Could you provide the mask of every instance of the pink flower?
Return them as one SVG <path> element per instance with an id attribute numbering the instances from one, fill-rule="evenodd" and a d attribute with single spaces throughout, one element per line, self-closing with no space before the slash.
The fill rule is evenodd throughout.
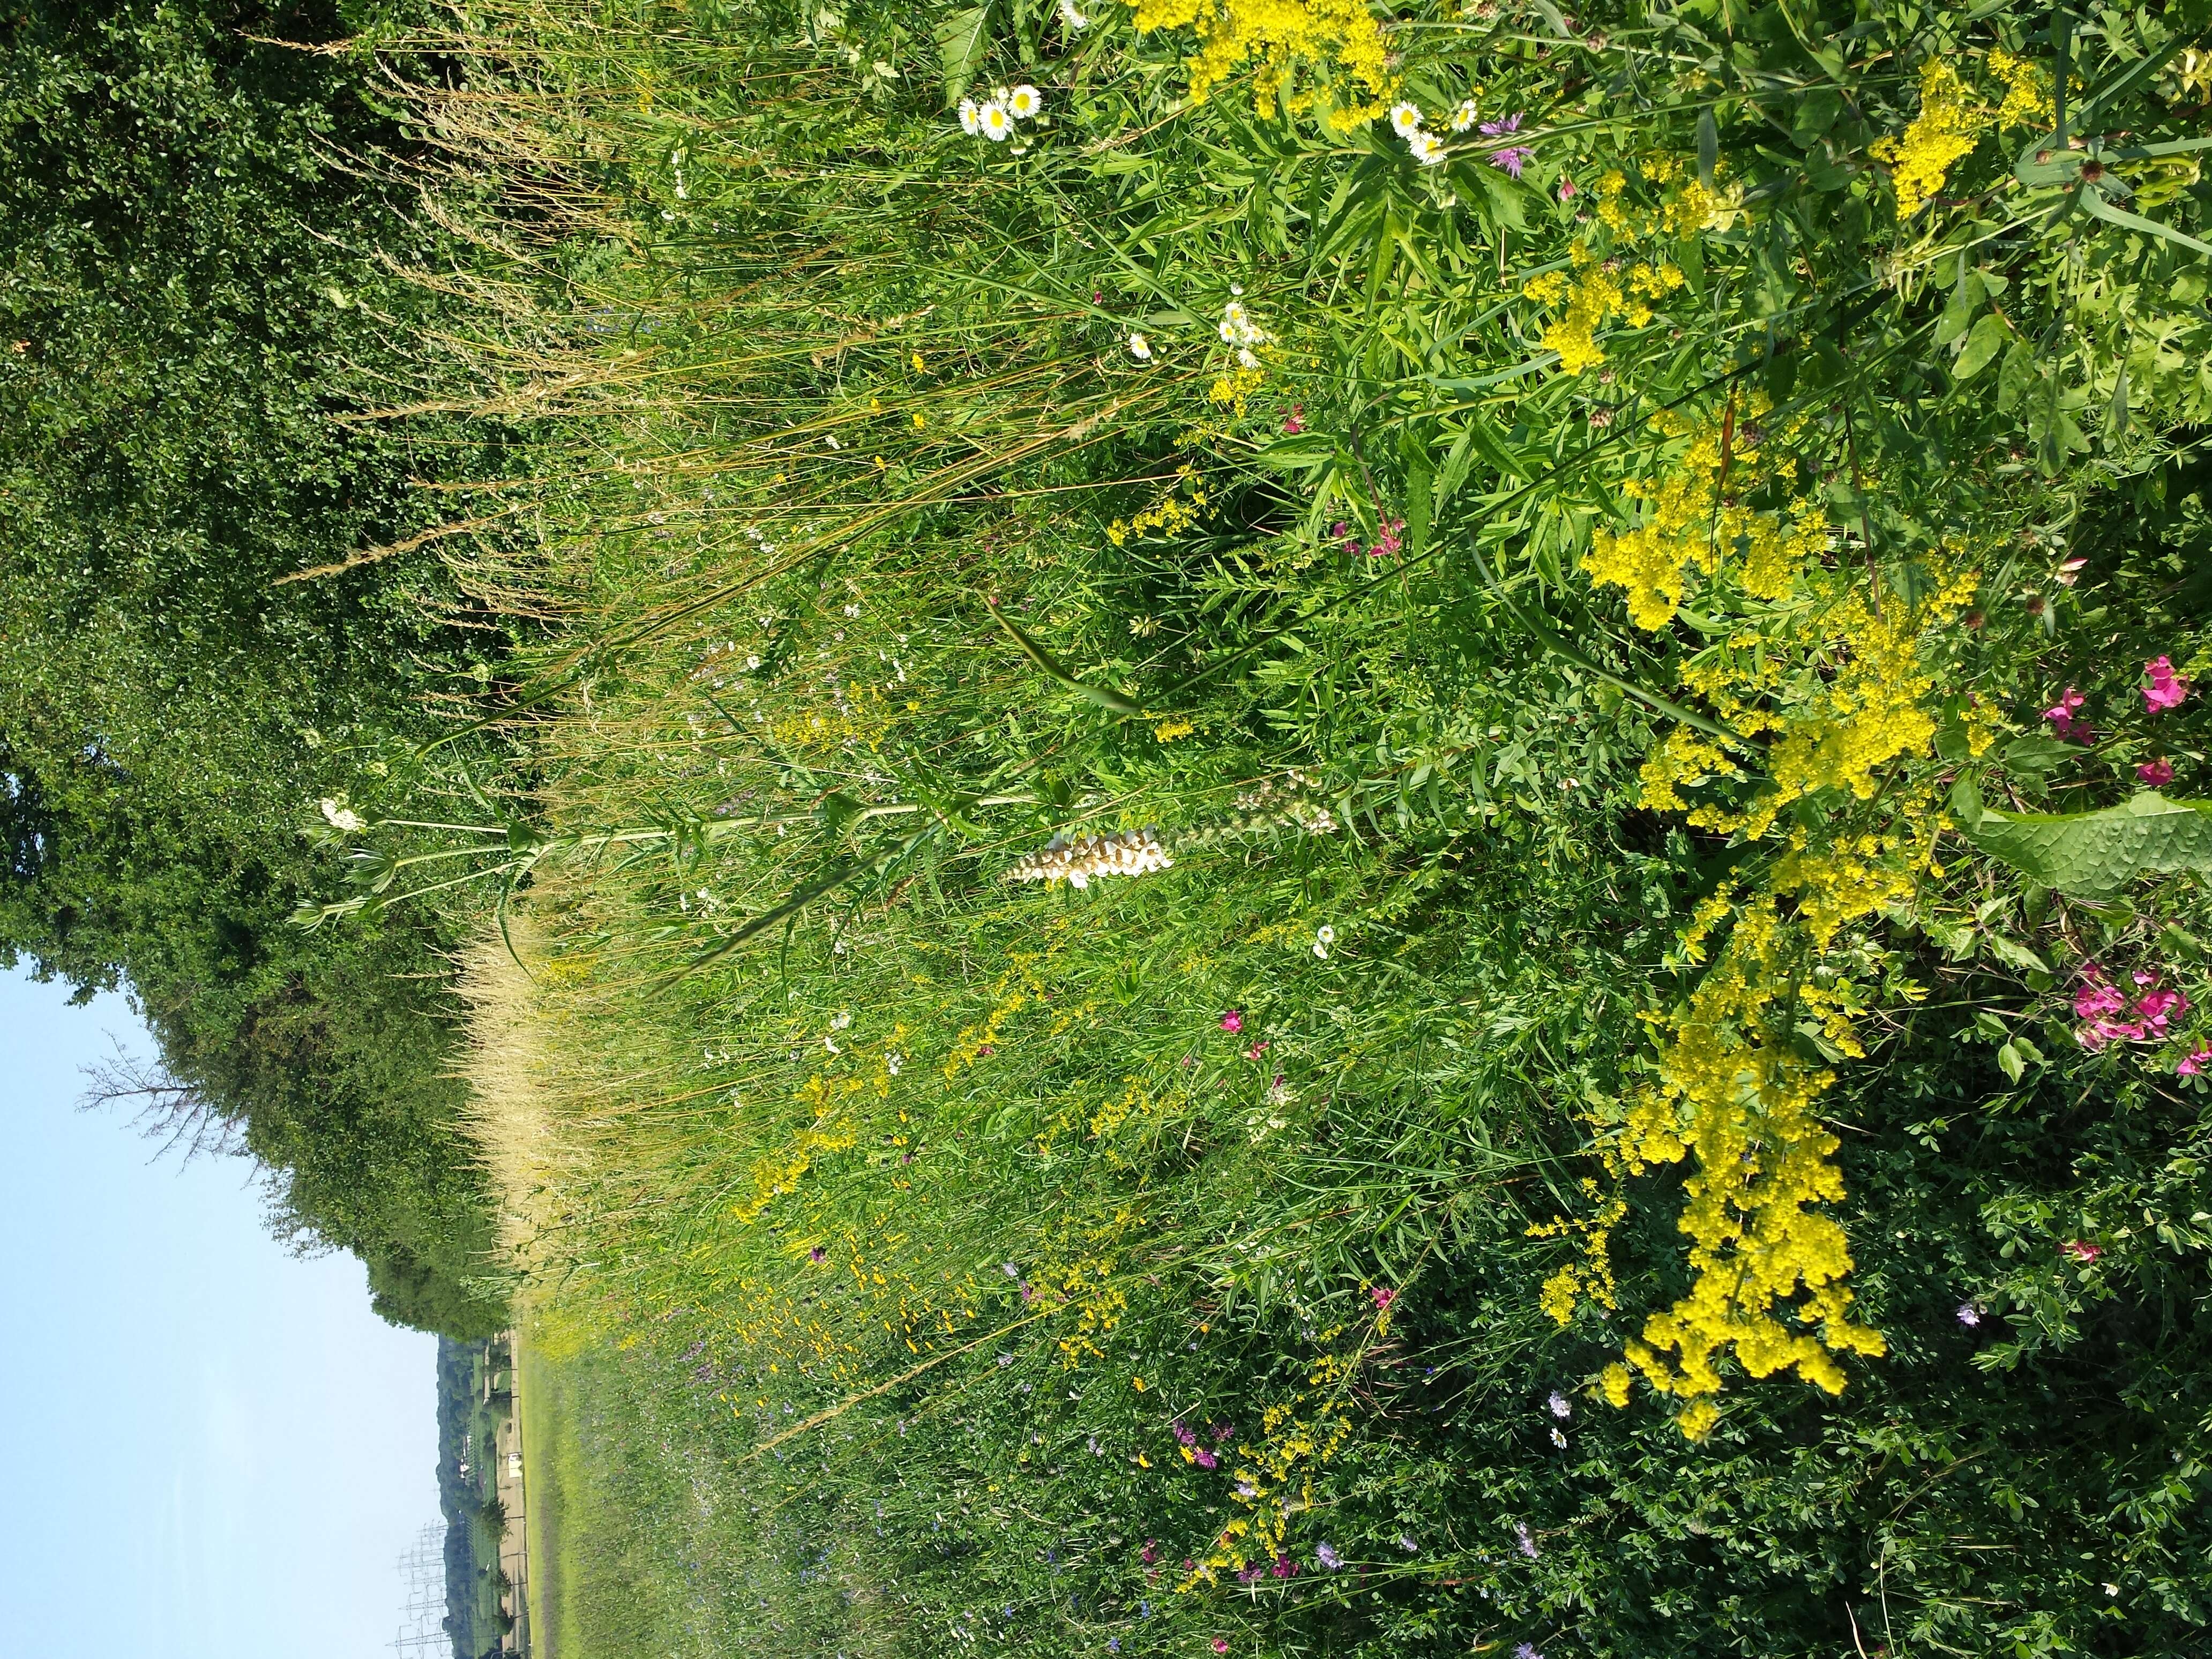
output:
<path id="1" fill-rule="evenodd" d="M 1255 1563 L 1240 1571 L 1237 1575 L 1238 1583 L 1244 1584 L 1254 1583 L 1264 1577 L 1267 1570 L 1263 1565 Z"/>
<path id="2" fill-rule="evenodd" d="M 2075 687 L 2069 686 L 2058 702 L 2043 712 L 2042 718 L 2052 726 L 2055 734 L 2062 738 L 2077 738 L 2077 732 L 2088 732 L 2087 725 L 2078 725 L 2076 716 L 2086 699 Z"/>
<path id="3" fill-rule="evenodd" d="M 1243 1057 L 1249 1060 L 1257 1060 L 1270 1045 L 1268 1042 L 1259 1039 L 1246 1050 Z"/>
<path id="4" fill-rule="evenodd" d="M 1229 1650 L 1229 1643 L 1224 1638 L 1216 1636 L 1211 1642 L 1212 1650 L 1217 1654 L 1225 1654 Z"/>
<path id="5" fill-rule="evenodd" d="M 2081 572 L 2085 568 L 2087 562 L 2086 558 L 2077 557 L 2063 562 L 2053 577 L 2060 585 L 2070 587 L 2077 584 Z"/>
<path id="6" fill-rule="evenodd" d="M 1157 1539 L 1147 1539 L 1140 1552 L 1140 1559 L 1146 1565 L 1153 1563 L 1158 1559 Z"/>
<path id="7" fill-rule="evenodd" d="M 1194 1449 L 1192 1454 L 1193 1460 L 1200 1468 L 1210 1471 L 1216 1469 L 1219 1462 L 1212 1452 L 1202 1447 Z"/>
<path id="8" fill-rule="evenodd" d="M 819 1263 L 824 1260 L 826 1253 L 823 1247 L 817 1245 L 811 1248 L 809 1252 L 809 1258 L 811 1262 Z"/>
<path id="9" fill-rule="evenodd" d="M 2079 1240 L 2067 1241 L 2060 1247 L 2062 1254 L 2082 1264 L 2094 1263 L 2103 1253 L 2102 1248 L 2093 1243 Z"/>
<path id="10" fill-rule="evenodd" d="M 1283 421 L 1282 429 L 1285 434 L 1294 435 L 1302 433 L 1304 428 L 1303 419 L 1303 404 L 1295 404 L 1291 414 Z"/>
<path id="11" fill-rule="evenodd" d="M 2113 1041 L 2142 1041 L 2146 1034 L 2142 1024 L 2099 1018 L 2077 1029 L 2076 1036 L 2082 1047 L 2094 1052 Z"/>
<path id="12" fill-rule="evenodd" d="M 1221 1030 L 1233 1034 L 1241 1032 L 1244 1024 L 1240 1011 L 1231 1010 L 1227 1012 L 1221 1017 L 1219 1023 Z"/>
<path id="13" fill-rule="evenodd" d="M 1295 1575 L 1298 1570 L 1297 1564 L 1287 1555 L 1279 1555 L 1273 1566 L 1273 1576 L 1278 1578 L 1287 1578 Z"/>
<path id="14" fill-rule="evenodd" d="M 1387 554 L 1395 556 L 1401 550 L 1401 542 L 1398 532 L 1403 528 L 1403 520 L 1386 517 L 1381 523 L 1377 541 L 1369 550 L 1370 556 Z"/>
<path id="15" fill-rule="evenodd" d="M 2136 768 L 2139 781 L 2154 788 L 2161 787 L 2172 782 L 2175 775 L 2171 761 L 2161 758 L 2140 764 Z"/>
<path id="16" fill-rule="evenodd" d="M 2153 1035 L 2162 1037 L 2166 1035 L 2169 1019 L 2185 1012 L 2190 1005 L 2181 993 L 2160 988 L 2147 993 L 2137 1000 L 2135 1010 Z"/>
<path id="17" fill-rule="evenodd" d="M 1394 1289 L 1380 1286 L 1372 1288 L 1371 1294 L 1374 1304 L 1379 1310 L 1387 1310 L 1392 1304 L 1397 1294 Z"/>
<path id="18" fill-rule="evenodd" d="M 2082 967 L 2082 983 L 2075 998 L 2074 1009 L 2076 1017 L 2084 1020 L 2094 1020 L 2120 1012 L 2125 1007 L 2125 998 L 2118 989 L 2111 985 L 2100 966 L 2089 962 Z"/>
<path id="19" fill-rule="evenodd" d="M 2155 713 L 2177 707 L 2187 696 L 2190 685 L 2188 679 L 2176 674 L 2168 657 L 2162 655 L 2146 663 L 2143 670 L 2151 683 L 2142 690 L 2148 712 Z"/>
<path id="20" fill-rule="evenodd" d="M 2202 1074 L 2206 1066 L 2212 1063 L 2212 1046 L 2201 1046 L 2176 1062 L 2174 1069 L 2178 1075 L 2192 1077 Z"/>
<path id="21" fill-rule="evenodd" d="M 1571 179 L 1563 177 L 1559 180 L 1558 191 L 1559 198 L 1563 201 L 1571 200 L 1577 193 L 1577 188 Z"/>
<path id="22" fill-rule="evenodd" d="M 1186 1448 L 1196 1444 L 1195 1437 L 1179 1419 L 1171 1425 L 1171 1431 L 1175 1438 Z"/>

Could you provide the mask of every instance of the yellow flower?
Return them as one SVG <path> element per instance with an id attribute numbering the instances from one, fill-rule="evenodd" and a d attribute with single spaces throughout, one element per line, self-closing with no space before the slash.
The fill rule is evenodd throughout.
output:
<path id="1" fill-rule="evenodd" d="M 1880 139 L 1871 148 L 1873 155 L 1891 165 L 1898 220 L 1908 219 L 1941 191 L 1951 166 L 1972 150 L 1981 133 L 1991 125 L 1988 116 L 1976 105 L 1958 74 L 1942 58 L 1931 58 L 1923 65 L 1920 79 L 1922 111 L 1901 137 Z"/>

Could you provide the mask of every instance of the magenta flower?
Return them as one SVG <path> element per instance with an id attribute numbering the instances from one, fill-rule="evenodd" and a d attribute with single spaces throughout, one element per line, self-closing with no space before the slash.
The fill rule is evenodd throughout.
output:
<path id="1" fill-rule="evenodd" d="M 2202 1074 L 2208 1064 L 2212 1064 L 2212 1046 L 2201 1046 L 2175 1063 L 2175 1071 L 2178 1075 L 2192 1077 Z"/>
<path id="2" fill-rule="evenodd" d="M 2146 663 L 2143 670 L 2151 683 L 2142 689 L 2148 712 L 2157 713 L 2177 707 L 2187 696 L 2190 687 L 2189 679 L 2176 674 L 2168 657 L 2162 655 Z"/>
<path id="3" fill-rule="evenodd" d="M 2163 757 L 2139 764 L 2136 769 L 2139 781 L 2154 788 L 2161 787 L 2172 782 L 2175 775 L 2171 761 Z"/>
<path id="4" fill-rule="evenodd" d="M 1214 1453 L 1202 1447 L 1194 1449 L 1192 1454 L 1193 1461 L 1201 1468 L 1209 1471 L 1218 1469 L 1218 1461 Z"/>
<path id="5" fill-rule="evenodd" d="M 1294 404 L 1292 413 L 1283 421 L 1282 429 L 1286 434 L 1296 435 L 1303 432 L 1304 428 L 1303 419 L 1303 404 Z"/>
<path id="6" fill-rule="evenodd" d="M 1571 200 L 1578 193 L 1577 188 L 1571 179 L 1563 177 L 1559 180 L 1558 188 L 1559 197 L 1562 202 Z"/>
<path id="7" fill-rule="evenodd" d="M 819 1263 L 824 1260 L 826 1253 L 824 1248 L 817 1245 L 811 1248 L 809 1252 L 809 1258 L 811 1262 Z"/>
<path id="8" fill-rule="evenodd" d="M 1231 1009 L 1221 1017 L 1219 1023 L 1221 1030 L 1233 1034 L 1241 1032 L 1243 1027 L 1243 1020 L 1240 1012 Z"/>
<path id="9" fill-rule="evenodd" d="M 2076 1017 L 2086 1021 L 2097 1019 L 2122 1012 L 2125 1006 L 2125 998 L 2123 993 L 2111 984 L 2098 963 L 2084 963 L 2081 986 L 2077 991 L 2074 1002 L 2074 1010 Z"/>
<path id="10" fill-rule="evenodd" d="M 1377 1286 L 1371 1290 L 1372 1299 L 1378 1310 L 1386 1310 L 1391 1306 L 1398 1292 L 1391 1288 Z"/>
<path id="11" fill-rule="evenodd" d="M 1526 146 L 1510 146 L 1493 152 L 1486 158 L 1491 165 L 1505 171 L 1516 180 L 1521 177 L 1524 166 L 1533 158 L 1534 151 Z"/>
<path id="12" fill-rule="evenodd" d="M 2190 1005 L 2181 993 L 2159 988 L 2148 992 L 2137 1000 L 2134 1011 L 2153 1036 L 2162 1037 L 2166 1036 L 2171 1018 L 2185 1012 Z"/>
<path id="13" fill-rule="evenodd" d="M 1267 1570 L 1263 1565 L 1255 1563 L 1249 1565 L 1238 1572 L 1237 1578 L 1240 1583 L 1248 1585 L 1255 1583 L 1264 1576 Z"/>
<path id="14" fill-rule="evenodd" d="M 1243 1057 L 1249 1060 L 1257 1060 L 1270 1045 L 1268 1042 L 1262 1040 L 1257 1040 L 1246 1050 Z"/>
<path id="15" fill-rule="evenodd" d="M 1370 556 L 1395 555 L 1401 550 L 1401 542 L 1398 532 L 1403 529 L 1403 520 L 1386 517 L 1382 522 L 1376 544 L 1368 550 Z"/>
<path id="16" fill-rule="evenodd" d="M 1215 1637 L 1211 1641 L 1212 1650 L 1217 1654 L 1225 1654 L 1229 1650 L 1229 1644 L 1224 1638 Z"/>
<path id="17" fill-rule="evenodd" d="M 1279 1555 L 1273 1565 L 1273 1576 L 1279 1579 L 1285 1579 L 1296 1575 L 1298 1571 L 1297 1564 L 1288 1555 Z"/>
<path id="18" fill-rule="evenodd" d="M 2075 687 L 2069 686 L 2058 702 L 2043 712 L 2042 718 L 2051 725 L 2055 734 L 2061 738 L 2087 742 L 2094 741 L 2094 733 L 2087 725 L 2077 720 L 2077 715 L 2086 699 Z"/>
<path id="19" fill-rule="evenodd" d="M 2062 1254 L 2079 1262 L 2085 1264 L 2094 1263 L 2103 1253 L 2102 1248 L 2095 1243 L 2081 1240 L 2072 1240 L 2065 1243 L 2060 1247 Z"/>
<path id="20" fill-rule="evenodd" d="M 1171 1425 L 1171 1431 L 1175 1438 L 1186 1448 L 1195 1444 L 1195 1437 L 1178 1418 Z"/>

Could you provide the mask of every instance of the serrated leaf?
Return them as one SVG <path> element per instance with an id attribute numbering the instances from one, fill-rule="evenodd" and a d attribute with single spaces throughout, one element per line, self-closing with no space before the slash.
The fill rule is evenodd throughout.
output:
<path id="1" fill-rule="evenodd" d="M 1978 813 L 1957 812 L 1960 831 L 1977 847 L 2039 881 L 2076 896 L 2101 898 L 2118 893 L 2139 875 L 2192 870 L 2212 872 L 2212 802 L 2175 801 L 2146 791 L 2119 807 L 2079 814 L 2014 814 L 1982 809 Z M 1962 804 L 1959 792 L 1954 791 L 1954 809 Z"/>
<path id="2" fill-rule="evenodd" d="M 933 30 L 939 52 L 947 107 L 956 105 L 968 91 L 984 54 L 988 5 L 955 11 L 940 20 Z"/>

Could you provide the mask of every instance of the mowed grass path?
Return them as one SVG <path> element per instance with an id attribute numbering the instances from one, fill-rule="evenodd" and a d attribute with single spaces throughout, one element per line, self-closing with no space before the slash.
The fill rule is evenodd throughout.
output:
<path id="1" fill-rule="evenodd" d="M 551 1659 L 581 1650 L 568 1636 L 574 1627 L 566 1595 L 575 1577 L 562 1571 L 565 1539 L 562 1528 L 563 1455 L 574 1443 L 562 1431 L 561 1390 L 556 1370 L 518 1331 L 514 1346 L 519 1395 L 517 1405 L 525 1466 L 526 1531 L 529 1567 L 527 1597 L 531 1650 L 536 1659 Z"/>

